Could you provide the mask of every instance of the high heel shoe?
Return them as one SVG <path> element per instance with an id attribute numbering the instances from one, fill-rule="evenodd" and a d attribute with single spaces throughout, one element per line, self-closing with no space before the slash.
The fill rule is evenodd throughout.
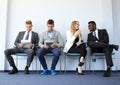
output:
<path id="1" fill-rule="evenodd" d="M 79 73 L 78 68 L 76 68 L 76 73 L 77 71 L 78 75 L 84 75 L 82 71 L 82 73 Z"/>

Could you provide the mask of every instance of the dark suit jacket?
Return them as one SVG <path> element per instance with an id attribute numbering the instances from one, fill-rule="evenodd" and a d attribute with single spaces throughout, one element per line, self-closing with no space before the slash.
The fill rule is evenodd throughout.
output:
<path id="1" fill-rule="evenodd" d="M 39 38 L 37 33 L 32 31 L 32 37 L 31 35 L 32 40 L 31 38 L 31 43 L 34 44 L 34 48 L 36 48 L 38 46 Z M 16 39 L 14 44 L 15 44 L 16 47 L 18 47 L 18 44 L 21 43 L 22 38 L 23 39 L 25 32 L 26 31 L 22 31 L 21 33 L 20 31 Z"/>
<path id="2" fill-rule="evenodd" d="M 104 29 L 98 29 L 98 35 L 99 39 L 97 39 L 94 35 L 93 37 L 93 32 L 89 33 L 88 36 L 88 40 L 87 38 L 88 44 L 89 47 L 89 42 L 93 42 L 97 41 L 101 43 L 108 44 L 109 44 L 109 37 L 107 31 Z"/>

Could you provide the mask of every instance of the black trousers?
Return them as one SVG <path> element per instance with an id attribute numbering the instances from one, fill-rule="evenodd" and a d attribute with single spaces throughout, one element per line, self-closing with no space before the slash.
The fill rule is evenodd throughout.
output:
<path id="1" fill-rule="evenodd" d="M 10 49 L 5 50 L 5 52 L 4 52 L 7 59 L 10 65 L 10 66 L 15 67 L 16 67 L 13 59 L 11 55 L 17 53 L 24 53 L 28 54 L 27 63 L 26 67 L 27 65 L 29 68 L 34 57 L 34 50 L 33 49 L 29 49 L 17 48 L 12 48 Z"/>
<path id="2" fill-rule="evenodd" d="M 112 57 L 113 45 L 105 44 L 105 43 L 90 41 L 92 42 L 88 42 L 88 45 L 91 49 L 93 54 L 94 53 L 96 52 L 105 53 L 105 57 L 107 65 L 107 66 L 111 66 L 112 68 L 113 64 Z"/>
<path id="3" fill-rule="evenodd" d="M 76 47 L 72 46 L 69 50 L 68 53 L 80 53 L 80 59 L 82 57 L 86 58 L 85 57 L 87 53 L 86 49 L 86 45 L 87 44 L 84 43 L 80 44 L 80 45 Z"/>

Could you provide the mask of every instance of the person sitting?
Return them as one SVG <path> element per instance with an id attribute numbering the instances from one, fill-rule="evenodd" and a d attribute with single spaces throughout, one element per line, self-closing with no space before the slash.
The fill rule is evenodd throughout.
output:
<path id="1" fill-rule="evenodd" d="M 91 49 L 92 53 L 98 52 L 103 53 L 105 53 L 105 57 L 107 65 L 107 69 L 104 73 L 103 76 L 106 77 L 110 77 L 111 75 L 111 68 L 113 65 L 112 56 L 111 55 L 114 47 L 115 50 L 118 50 L 119 46 L 118 45 L 110 44 L 109 43 L 109 37 L 107 32 L 106 29 L 98 29 L 97 30 L 95 21 L 91 21 L 89 22 L 88 23 L 88 27 L 90 31 L 90 33 L 88 35 L 87 43 L 88 45 Z"/>
<path id="2" fill-rule="evenodd" d="M 45 60 L 44 55 L 48 53 L 52 53 L 53 55 L 52 63 L 51 68 L 51 72 L 50 70 L 51 74 L 52 75 L 56 75 L 56 73 L 55 69 L 59 59 L 59 57 L 61 53 L 61 47 L 63 47 L 64 43 L 63 44 L 63 39 L 60 33 L 61 32 L 56 31 L 54 28 L 54 21 L 51 19 L 50 18 L 47 22 L 47 24 L 48 30 L 42 33 L 40 39 L 39 46 L 40 44 L 40 49 L 38 49 L 37 54 L 38 57 L 41 63 L 43 68 L 43 72 L 40 74 L 44 75 L 48 74 L 49 70 L 48 72 L 48 68 Z"/>
<path id="3" fill-rule="evenodd" d="M 28 54 L 27 62 L 24 72 L 25 70 L 25 74 L 29 74 L 29 68 L 34 57 L 34 51 L 37 46 L 38 46 L 39 38 L 37 33 L 32 31 L 32 22 L 33 21 L 29 20 L 25 22 L 26 30 L 26 31 L 19 32 L 19 33 L 16 39 L 14 45 L 15 43 L 15 47 L 10 49 L 6 49 L 5 52 L 4 52 L 7 59 L 10 65 L 11 67 L 12 65 L 12 70 L 8 72 L 10 73 L 8 74 L 14 74 L 18 72 L 18 70 L 11 55 L 15 54 L 16 53 L 24 53 Z"/>
<path id="4" fill-rule="evenodd" d="M 82 33 L 80 29 L 79 28 L 79 22 L 77 21 L 73 21 L 71 25 L 70 31 L 69 29 L 66 33 L 67 39 L 66 45 L 65 43 L 65 48 L 62 50 L 66 53 L 79 53 L 80 54 L 78 67 L 77 67 L 76 71 L 77 69 L 78 74 L 83 75 L 82 69 L 83 63 L 84 65 L 84 60 L 87 52 L 86 49 L 86 45 L 87 44 L 83 43 L 82 37 Z"/>

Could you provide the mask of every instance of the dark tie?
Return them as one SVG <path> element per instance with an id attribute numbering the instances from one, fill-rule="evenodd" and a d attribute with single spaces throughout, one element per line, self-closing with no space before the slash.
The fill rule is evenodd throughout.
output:
<path id="1" fill-rule="evenodd" d="M 29 32 L 27 32 L 27 36 L 26 34 L 25 40 L 28 40 L 29 36 Z"/>
<path id="2" fill-rule="evenodd" d="M 96 32 L 94 30 L 93 35 L 97 40 L 99 38 L 96 36 Z"/>

